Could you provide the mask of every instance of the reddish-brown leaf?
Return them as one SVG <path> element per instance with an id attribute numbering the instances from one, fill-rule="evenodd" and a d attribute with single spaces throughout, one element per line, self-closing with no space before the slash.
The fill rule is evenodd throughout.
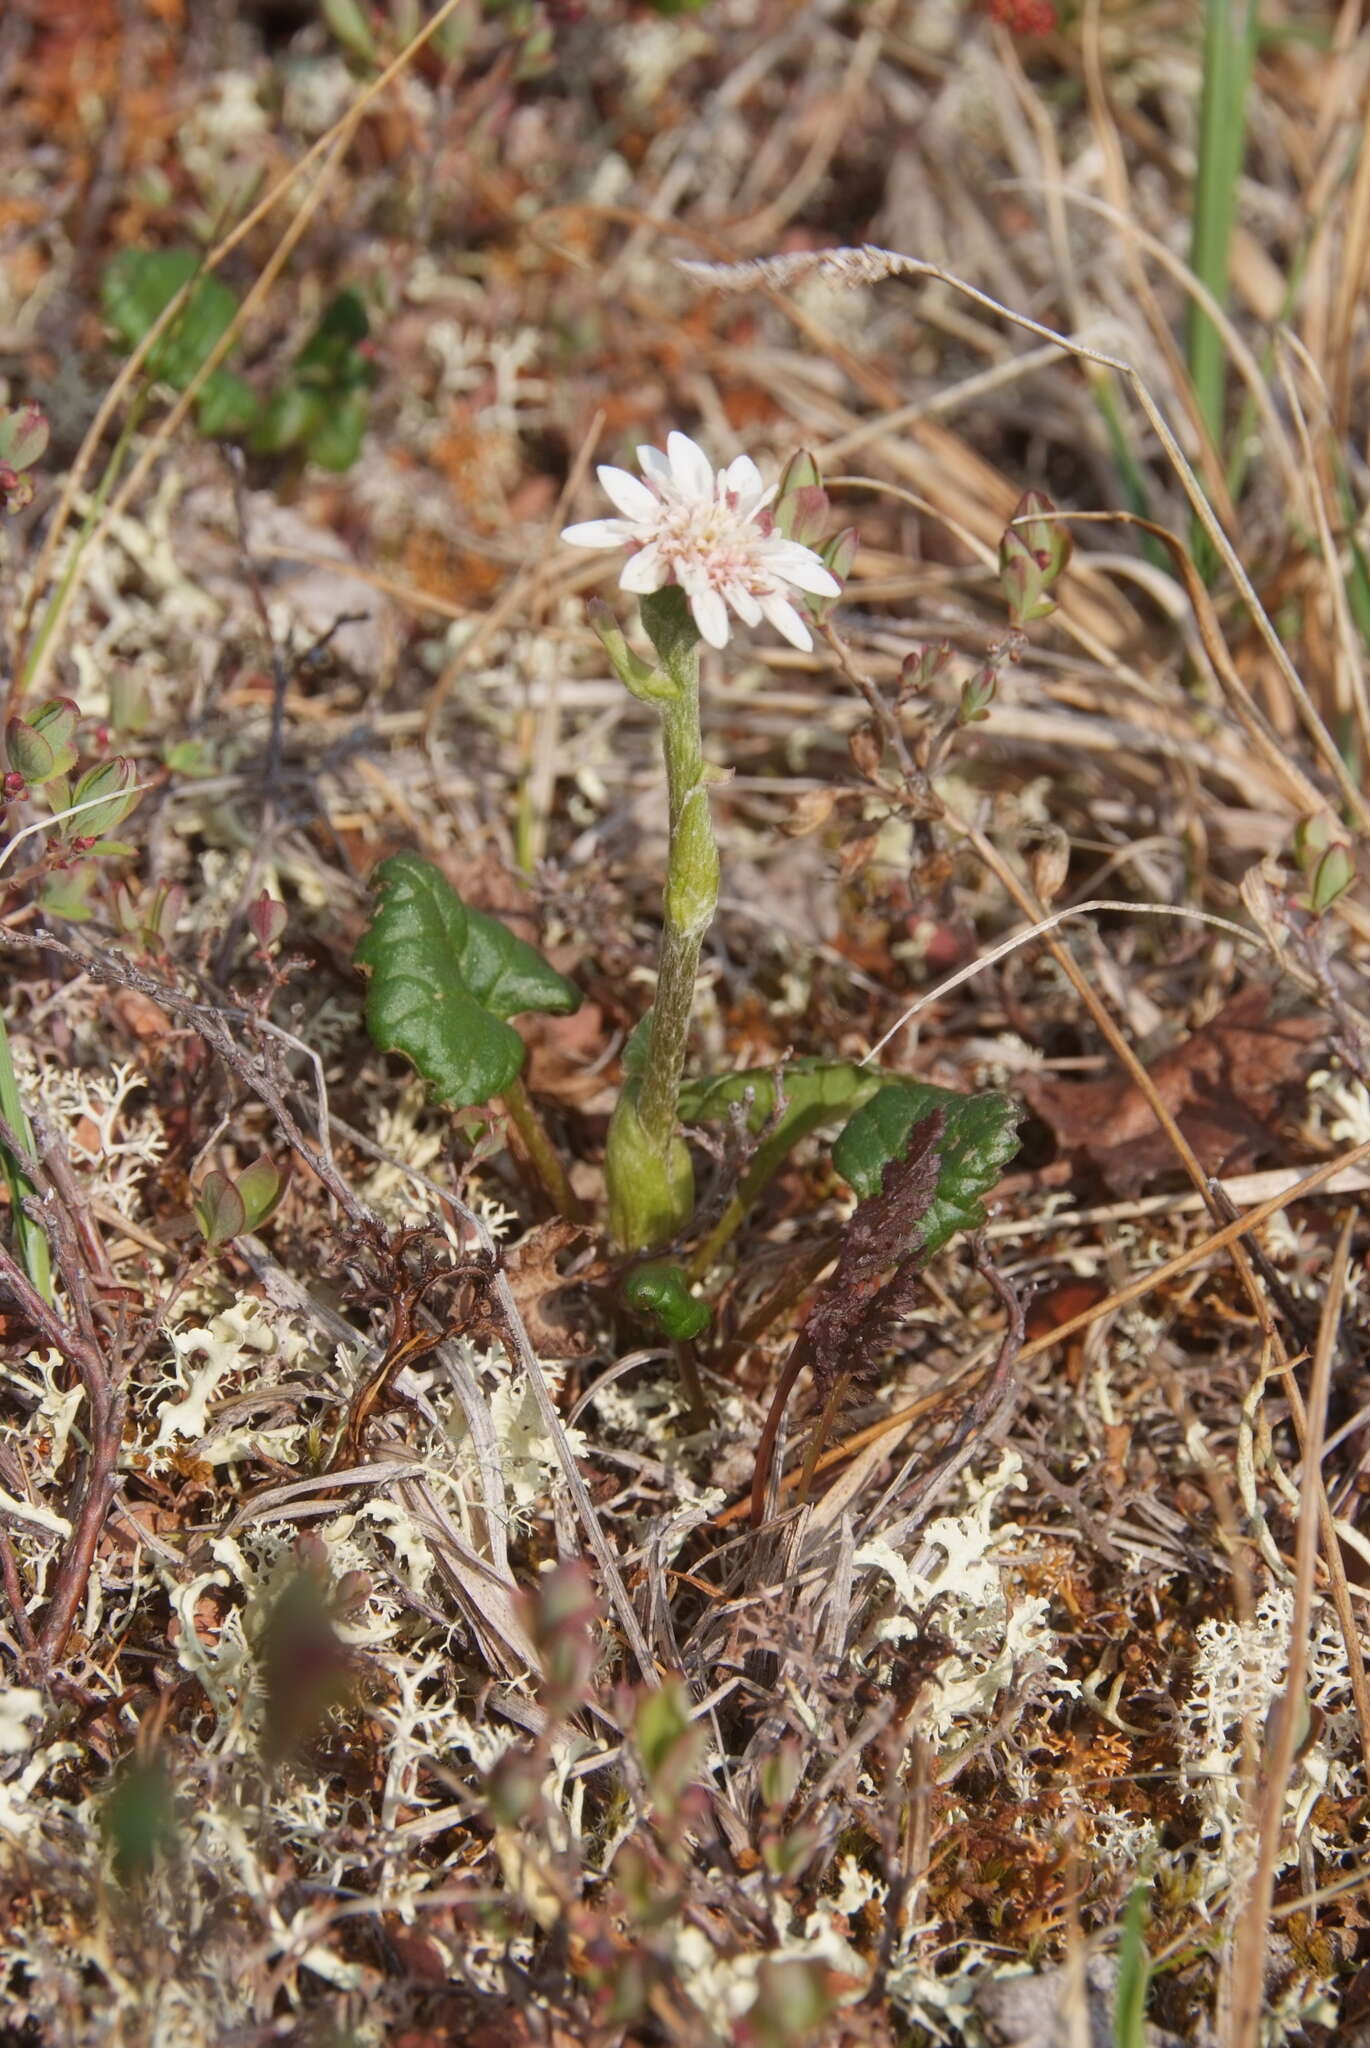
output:
<path id="1" fill-rule="evenodd" d="M 1156 1060 L 1148 1070 L 1157 1092 L 1208 1173 L 1227 1173 L 1248 1167 L 1277 1143 L 1271 1122 L 1283 1098 L 1307 1070 L 1326 1029 L 1316 1014 L 1269 1017 L 1271 989 L 1254 983 L 1231 998 L 1213 1020 Z M 1036 1075 L 1023 1082 L 1022 1091 L 1032 1108 L 1051 1127 L 1061 1147 L 1091 1160 L 1115 1194 L 1131 1197 L 1159 1175 L 1179 1167 L 1175 1151 L 1140 1089 L 1125 1076 L 1081 1084 Z"/>

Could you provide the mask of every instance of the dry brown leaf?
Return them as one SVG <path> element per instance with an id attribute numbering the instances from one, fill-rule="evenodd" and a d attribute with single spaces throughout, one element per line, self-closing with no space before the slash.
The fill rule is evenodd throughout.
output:
<path id="1" fill-rule="evenodd" d="M 607 1037 L 603 1010 L 598 1004 L 586 1001 L 577 1011 L 565 1016 L 533 1013 L 520 1019 L 519 1028 L 528 1048 L 527 1084 L 534 1095 L 549 1097 L 566 1106 L 585 1107 L 606 1089 L 606 1079 L 599 1062 Z"/>
<path id="2" fill-rule="evenodd" d="M 1251 1164 L 1276 1143 L 1270 1122 L 1287 1090 L 1303 1076 L 1326 1027 L 1315 1014 L 1268 1017 L 1271 989 L 1254 983 L 1231 998 L 1213 1020 L 1159 1058 L 1148 1070 L 1157 1092 L 1208 1173 L 1226 1173 Z M 1021 1088 L 1032 1109 L 1051 1127 L 1061 1147 L 1090 1159 L 1114 1193 L 1127 1198 L 1180 1162 L 1139 1087 L 1122 1075 L 1098 1082 L 1063 1082 L 1047 1076 L 1030 1076 Z"/>
<path id="3" fill-rule="evenodd" d="M 563 1268 L 573 1249 L 590 1243 L 591 1233 L 584 1227 L 557 1216 L 532 1228 L 508 1254 L 506 1268 L 511 1288 L 534 1351 L 543 1359 L 572 1358 L 583 1354 L 590 1342 L 583 1312 L 576 1305 L 573 1293 L 603 1270 L 599 1257 L 569 1280 Z"/>

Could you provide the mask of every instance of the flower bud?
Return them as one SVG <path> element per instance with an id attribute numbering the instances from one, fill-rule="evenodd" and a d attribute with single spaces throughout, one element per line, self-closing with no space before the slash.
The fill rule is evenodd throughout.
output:
<path id="1" fill-rule="evenodd" d="M 1019 501 L 1012 524 L 1002 534 L 999 553 L 1000 585 L 1015 628 L 1050 615 L 1056 602 L 1051 592 L 1070 558 L 1071 536 L 1057 517 L 1051 500 L 1039 491 L 1029 491 Z"/>
<path id="2" fill-rule="evenodd" d="M 906 656 L 901 666 L 896 701 L 902 706 L 915 696 L 936 696 L 940 685 L 947 681 L 954 659 L 953 650 L 947 642 L 934 649 L 918 649 Z"/>
<path id="3" fill-rule="evenodd" d="M 800 450 L 791 456 L 782 472 L 772 510 L 776 526 L 785 537 L 810 547 L 817 547 L 829 518 L 829 503 L 816 462 L 808 451 Z"/>

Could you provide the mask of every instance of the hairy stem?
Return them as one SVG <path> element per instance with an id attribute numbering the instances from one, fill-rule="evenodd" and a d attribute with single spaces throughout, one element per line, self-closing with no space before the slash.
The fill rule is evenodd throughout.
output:
<path id="1" fill-rule="evenodd" d="M 670 839 L 661 954 L 649 1057 L 643 1081 L 640 1109 L 644 1129 L 653 1146 L 664 1151 L 674 1133 L 701 947 L 716 904 L 718 863 L 709 822 L 707 792 L 703 786 L 703 766 L 697 672 L 678 700 L 662 707 L 662 730 L 668 780 Z"/>
<path id="2" fill-rule="evenodd" d="M 667 778 L 669 838 L 660 963 L 645 1063 L 640 1078 L 627 1084 L 613 1119 L 605 1152 L 614 1233 L 627 1250 L 647 1249 L 666 1242 L 686 1226 L 693 1209 L 693 1177 L 687 1152 L 675 1132 L 700 951 L 718 901 L 719 859 L 713 835 L 700 724 L 698 635 L 681 591 L 671 588 L 643 599 L 643 618 L 662 663 L 649 696 L 659 707 Z"/>

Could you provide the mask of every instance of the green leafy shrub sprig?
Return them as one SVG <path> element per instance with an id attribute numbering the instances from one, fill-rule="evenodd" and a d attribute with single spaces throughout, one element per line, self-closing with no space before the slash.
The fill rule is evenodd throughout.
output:
<path id="1" fill-rule="evenodd" d="M 264 399 L 241 377 L 220 363 L 205 380 L 196 399 L 196 421 L 205 436 L 243 442 L 251 452 L 266 456 L 295 455 L 331 471 L 344 472 L 358 459 L 369 416 L 369 394 L 375 378 L 366 308 L 358 292 L 349 288 L 334 295 L 293 361 Z M 180 291 L 191 286 L 183 307 L 149 353 L 145 366 L 148 377 L 184 391 L 231 328 L 239 308 L 234 292 L 215 274 L 200 274 L 200 259 L 195 250 L 181 248 L 156 251 L 124 250 L 109 263 L 101 282 L 105 317 L 126 349 L 136 348 Z"/>

